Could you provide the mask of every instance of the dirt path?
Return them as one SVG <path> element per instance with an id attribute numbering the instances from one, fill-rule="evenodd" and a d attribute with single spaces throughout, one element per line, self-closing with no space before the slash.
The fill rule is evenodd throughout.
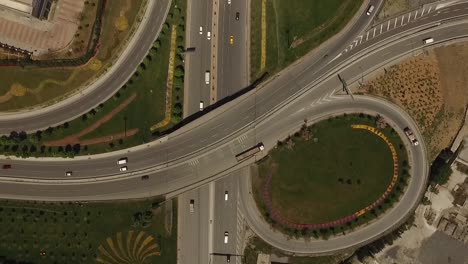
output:
<path id="1" fill-rule="evenodd" d="M 50 141 L 44 143 L 45 146 L 64 146 L 68 144 L 77 144 L 86 145 L 84 142 L 95 142 L 93 144 L 104 142 L 108 142 L 108 138 L 120 139 L 126 136 L 119 136 L 125 132 L 123 132 L 108 136 L 87 140 L 81 141 L 79 138 L 93 131 L 99 127 L 113 118 L 117 114 L 130 104 L 136 97 L 136 93 L 133 93 L 132 95 L 106 115 L 94 123 L 90 126 L 82 130 L 77 133 L 63 138 L 58 140 Z M 133 135 L 138 132 L 138 129 L 134 129 L 127 131 L 127 137 Z M 91 144 L 87 144 L 87 145 L 91 145 Z M 132 132 L 133 134 L 129 133 Z"/>

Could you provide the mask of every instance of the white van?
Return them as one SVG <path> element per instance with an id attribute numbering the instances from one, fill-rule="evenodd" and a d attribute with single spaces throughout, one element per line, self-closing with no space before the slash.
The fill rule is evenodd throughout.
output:
<path id="1" fill-rule="evenodd" d="M 228 242 L 228 234 L 227 230 L 224 234 L 224 243 L 227 244 Z"/>
<path id="2" fill-rule="evenodd" d="M 208 84 L 210 83 L 210 71 L 206 71 L 205 74 L 205 83 Z"/>
<path id="3" fill-rule="evenodd" d="M 368 16 L 371 15 L 372 11 L 373 13 L 374 7 L 373 5 L 370 5 L 369 8 L 368 8 L 366 13 Z"/>
<path id="4" fill-rule="evenodd" d="M 207 33 L 207 39 L 210 40 L 211 38 L 211 33 L 209 30 Z"/>
<path id="5" fill-rule="evenodd" d="M 200 101 L 199 106 L 200 111 L 203 111 L 204 107 L 204 102 L 202 101 Z"/>
<path id="6" fill-rule="evenodd" d="M 120 158 L 117 163 L 118 165 L 122 165 L 127 163 L 128 162 L 128 158 L 124 157 L 126 158 Z"/>
<path id="7" fill-rule="evenodd" d="M 434 39 L 432 38 L 425 38 L 427 39 L 423 39 L 423 43 L 425 44 L 429 44 L 434 42 Z"/>

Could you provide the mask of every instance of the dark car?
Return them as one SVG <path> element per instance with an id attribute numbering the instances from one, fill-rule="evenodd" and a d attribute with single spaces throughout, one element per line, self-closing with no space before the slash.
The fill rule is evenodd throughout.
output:
<path id="1" fill-rule="evenodd" d="M 145 175 L 140 178 L 143 180 L 148 180 L 149 178 L 149 176 L 147 175 Z"/>
<path id="2" fill-rule="evenodd" d="M 236 20 L 239 20 L 239 16 L 240 16 L 239 12 L 236 12 Z"/>
<path id="3" fill-rule="evenodd" d="M 11 167 L 11 165 L 9 164 L 5 164 L 1 167 L 4 169 L 10 169 Z"/>

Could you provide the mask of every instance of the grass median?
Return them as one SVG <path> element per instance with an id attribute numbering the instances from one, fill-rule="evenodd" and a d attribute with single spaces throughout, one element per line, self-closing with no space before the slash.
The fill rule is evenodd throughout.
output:
<path id="1" fill-rule="evenodd" d="M 258 78 L 265 72 L 274 73 L 279 71 L 284 68 L 340 31 L 350 20 L 355 14 L 362 4 L 364 0 L 322 0 L 314 1 L 306 0 L 284 1 L 274 0 L 270 1 L 266 1 L 266 38 L 266 63 L 264 68 L 261 67 L 262 23 L 262 0 L 253 0 L 251 3 L 251 31 L 250 40 L 251 56 L 250 61 L 251 69 L 250 76 L 252 81 Z"/>
<path id="2" fill-rule="evenodd" d="M 376 127 L 376 117 L 364 115 L 348 115 L 344 117 L 335 117 L 310 126 L 308 130 L 303 130 L 280 145 L 270 153 L 268 157 L 259 163 L 259 176 L 253 178 L 256 201 L 269 222 L 274 222 L 282 229 L 293 232 L 301 232 L 302 230 L 287 230 L 291 228 L 277 219 L 271 218 L 272 212 L 266 205 L 264 189 L 267 180 L 270 175 L 271 179 L 268 185 L 268 197 L 271 202 L 271 208 L 280 214 L 285 220 L 299 224 L 319 224 L 331 222 L 352 215 L 376 201 L 385 193 L 394 176 L 392 154 L 387 143 L 378 136 L 366 130 L 355 129 L 351 128 L 351 124 L 362 124 Z M 408 164 L 406 150 L 397 133 L 389 126 L 379 130 L 388 138 L 395 148 L 400 166 L 399 171 L 399 180 L 391 195 L 382 203 L 368 211 L 357 219 L 361 222 L 367 221 L 382 213 L 396 200 L 405 187 L 408 176 Z M 308 131 L 306 135 L 302 131 Z"/>
<path id="3" fill-rule="evenodd" d="M 177 210 L 175 205 L 162 203 L 162 200 L 154 199 L 150 200 L 98 203 L 49 202 L 0 200 L 0 221 L 2 225 L 2 239 L 0 243 L 0 255 L 12 263 L 56 264 L 61 263 L 103 263 L 107 264 L 130 263 L 176 263 L 177 228 L 175 219 Z M 119 256 L 124 259 L 134 258 L 135 262 L 119 260 Z"/>

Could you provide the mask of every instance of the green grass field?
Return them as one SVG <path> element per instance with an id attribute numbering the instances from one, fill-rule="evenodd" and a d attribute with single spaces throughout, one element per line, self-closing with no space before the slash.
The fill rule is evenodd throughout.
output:
<path id="1" fill-rule="evenodd" d="M 77 89 L 101 73 L 104 68 L 111 63 L 118 53 L 118 50 L 122 48 L 124 42 L 129 36 L 132 26 L 136 23 L 138 13 L 143 0 L 133 0 L 131 3 L 132 7 L 125 14 L 128 20 L 129 28 L 124 31 L 117 31 L 114 25 L 115 19 L 121 13 L 121 9 L 127 5 L 128 0 L 115 0 L 108 1 L 104 13 L 101 33 L 100 47 L 96 57 L 102 61 L 103 66 L 100 71 L 90 70 L 87 66 L 79 67 L 61 68 L 15 67 L 4 67 L 0 68 L 0 95 L 7 93 L 13 84 L 17 83 L 35 92 L 32 93 L 28 92 L 25 96 L 19 97 L 15 97 L 6 102 L 0 103 L 0 111 L 9 111 L 31 107 L 46 103 L 51 103 L 58 100 Z M 70 78 L 74 72 L 76 72 L 74 77 Z M 67 80 L 68 82 L 62 83 Z"/>
<path id="2" fill-rule="evenodd" d="M 173 205 L 173 223 L 169 234 L 165 225 L 166 209 L 164 204 L 158 208 L 152 205 L 161 200 L 149 200 L 101 203 L 73 203 L 65 202 L 61 203 L 5 200 L 0 201 L 0 221 L 2 228 L 2 238 L 0 242 L 0 255 L 8 259 L 23 263 L 48 264 L 65 263 L 69 264 L 80 263 L 103 263 L 95 260 L 99 258 L 109 261 L 109 257 L 103 254 L 102 248 L 116 259 L 116 254 L 125 255 L 130 257 L 140 254 L 140 260 L 143 256 L 147 257 L 145 261 L 136 263 L 176 263 L 177 226 L 176 205 Z M 154 252 L 160 252 L 160 256 L 153 256 L 149 253 L 158 254 Z M 110 261 L 108 263 L 114 264 L 123 263 Z M 150 247 L 154 248 L 144 253 Z"/>
<path id="3" fill-rule="evenodd" d="M 294 137 L 295 146 L 292 151 L 283 145 L 272 151 L 268 158 L 259 164 L 259 172 L 260 178 L 254 179 L 256 201 L 265 213 L 265 207 L 262 201 L 261 192 L 266 176 L 273 172 L 269 193 L 273 208 L 281 213 L 286 219 L 296 223 L 306 223 L 313 224 L 333 221 L 354 213 L 375 201 L 384 193 L 393 175 L 393 163 L 390 149 L 383 140 L 369 131 L 352 129 L 350 124 L 362 124 L 375 126 L 375 117 L 351 115 L 344 117 L 334 118 L 314 124 L 311 128 L 313 139 L 306 141 L 300 137 Z M 402 171 L 407 164 L 407 155 L 400 138 L 390 127 L 380 130 L 388 137 L 396 149 Z M 401 192 L 407 180 L 402 181 L 398 188 Z M 382 206 L 382 211 L 389 206 Z M 407 178 L 407 170 L 403 178 Z"/>
<path id="4" fill-rule="evenodd" d="M 251 3 L 251 65 L 251 79 L 252 81 L 259 77 L 264 71 L 272 73 L 279 71 L 340 31 L 349 21 L 357 11 L 364 0 L 320 0 L 314 1 L 306 0 L 284 1 L 275 0 L 267 1 L 267 11 L 266 15 L 267 33 L 266 69 L 260 72 L 261 21 L 261 0 L 253 0 Z"/>

